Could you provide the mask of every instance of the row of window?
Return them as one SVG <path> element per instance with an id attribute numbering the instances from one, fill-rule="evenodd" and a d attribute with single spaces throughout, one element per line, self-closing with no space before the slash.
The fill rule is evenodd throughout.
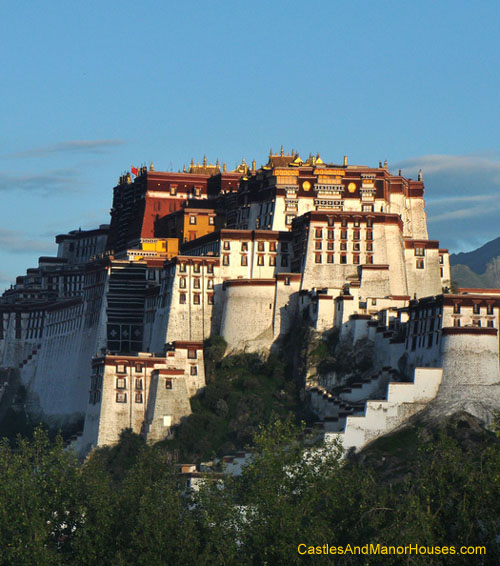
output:
<path id="1" fill-rule="evenodd" d="M 323 250 L 323 244 L 322 240 L 316 240 L 314 245 L 315 250 Z M 352 245 L 352 250 L 356 252 L 357 251 L 361 251 L 361 244 L 358 242 L 354 242 Z M 335 248 L 333 241 L 328 241 L 326 247 L 327 251 L 333 251 Z M 347 251 L 348 243 L 344 241 L 340 243 L 340 251 Z M 367 242 L 365 245 L 365 251 L 373 251 L 373 243 Z"/>
<path id="2" fill-rule="evenodd" d="M 190 215 L 189 218 L 189 224 L 192 225 L 196 225 L 197 223 L 197 216 L 193 215 Z M 209 219 L 209 225 L 214 225 L 215 223 L 215 217 L 213 216 L 209 216 L 208 221 Z"/>
<path id="3" fill-rule="evenodd" d="M 198 289 L 202 288 L 201 287 L 201 278 L 197 277 L 196 277 L 192 279 L 193 283 L 193 288 Z M 185 289 L 187 285 L 187 280 L 185 277 L 181 277 L 179 281 L 179 286 L 181 289 Z M 212 279 L 207 279 L 207 288 L 209 289 L 213 289 L 214 285 L 214 280 Z"/>
<path id="4" fill-rule="evenodd" d="M 222 263 L 225 267 L 230 265 L 230 254 L 223 254 L 222 259 Z M 265 255 L 257 255 L 257 266 L 265 266 Z M 288 267 L 288 255 L 282 255 L 280 263 L 282 267 Z M 242 255 L 240 261 L 240 266 L 248 266 L 248 255 Z M 276 266 L 276 256 L 269 256 L 269 266 Z"/>
<path id="5" fill-rule="evenodd" d="M 482 323 L 480 319 L 477 319 L 472 321 L 472 325 L 477 327 L 481 327 Z M 461 321 L 459 318 L 455 318 L 453 322 L 453 326 L 456 327 L 461 327 Z M 490 328 L 494 328 L 494 321 L 492 320 L 487 320 L 487 327 Z"/>
<path id="6" fill-rule="evenodd" d="M 336 263 L 334 258 L 335 254 L 331 253 L 326 253 L 326 263 L 332 264 Z M 323 253 L 315 253 L 315 263 L 319 264 L 323 263 Z M 340 254 L 339 261 L 340 264 L 348 264 L 348 258 L 347 254 Z M 360 264 L 360 254 L 352 254 L 352 263 L 356 265 Z M 365 264 L 373 264 L 373 255 L 367 254 L 365 257 Z"/>
<path id="7" fill-rule="evenodd" d="M 257 241 L 257 251 L 262 252 L 266 251 L 265 246 L 266 241 Z M 268 251 L 273 252 L 277 251 L 277 241 L 270 241 L 268 247 Z M 231 249 L 231 242 L 226 239 L 223 243 L 223 250 L 227 251 Z M 242 251 L 248 251 L 249 247 L 249 242 L 241 242 L 240 249 Z M 281 252 L 288 252 L 288 242 L 281 242 Z"/>
<path id="8" fill-rule="evenodd" d="M 193 304 L 198 305 L 202 304 L 201 303 L 201 294 L 199 293 L 194 293 L 193 296 Z M 186 304 L 187 300 L 187 296 L 186 293 L 182 292 L 179 295 L 179 304 Z M 206 300 L 207 304 L 212 305 L 214 304 L 214 298 L 213 294 L 207 294 L 207 299 Z"/>
<path id="9" fill-rule="evenodd" d="M 196 273 L 201 273 L 201 264 L 199 263 L 193 263 L 193 272 Z M 210 263 L 206 265 L 206 269 L 207 273 L 212 274 L 214 271 L 214 264 Z M 179 272 L 184 273 L 187 271 L 186 267 L 186 263 L 180 263 L 179 266 Z"/>
<path id="10" fill-rule="evenodd" d="M 494 313 L 494 305 L 489 303 L 486 307 L 486 314 L 491 315 L 495 314 Z M 458 302 L 453 305 L 453 314 L 457 314 L 461 313 L 461 306 Z M 479 304 L 473 304 L 473 314 L 481 314 L 481 305 Z"/>

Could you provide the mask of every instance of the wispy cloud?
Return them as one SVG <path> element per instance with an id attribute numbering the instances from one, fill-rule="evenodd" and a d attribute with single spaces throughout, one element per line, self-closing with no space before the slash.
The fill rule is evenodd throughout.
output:
<path id="1" fill-rule="evenodd" d="M 426 210 L 431 238 L 439 239 L 444 247 L 450 247 L 451 251 L 468 251 L 493 239 L 500 235 L 500 223 L 497 219 L 500 215 L 500 156 L 492 152 L 463 155 L 427 155 L 409 158 L 395 164 L 394 169 L 401 169 L 404 176 L 416 178 L 418 171 L 422 169 L 425 187 Z"/>
<path id="2" fill-rule="evenodd" d="M 84 154 L 103 154 L 114 148 L 125 144 L 125 140 L 119 139 L 101 139 L 99 140 L 73 140 L 31 149 L 6 155 L 3 157 L 18 158 L 23 158 L 42 157 L 61 153 Z"/>
<path id="3" fill-rule="evenodd" d="M 36 174 L 12 175 L 0 172 L 0 192 L 14 191 L 35 192 L 46 193 L 75 192 L 78 186 L 77 171 L 73 169 L 64 169 L 62 170 L 54 170 Z"/>
<path id="4" fill-rule="evenodd" d="M 56 251 L 55 245 L 45 240 L 39 240 L 26 237 L 21 233 L 13 230 L 0 229 L 0 250 L 5 253 L 28 254 L 38 253 L 42 254 L 47 253 L 55 253 Z"/>

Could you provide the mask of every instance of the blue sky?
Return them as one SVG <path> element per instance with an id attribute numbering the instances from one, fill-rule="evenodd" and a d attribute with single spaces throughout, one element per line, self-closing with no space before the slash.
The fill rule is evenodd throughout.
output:
<path id="1" fill-rule="evenodd" d="M 221 2 L 88 1 L 74 2 L 52 0 L 46 3 L 32 1 L 5 3 L 1 25 L 0 107 L 3 119 L 0 134 L 0 288 L 7 285 L 42 255 L 55 252 L 54 235 L 77 227 L 90 228 L 108 221 L 113 187 L 121 173 L 134 165 L 153 161 L 157 170 L 181 169 L 192 158 L 226 161 L 231 168 L 244 157 L 263 164 L 270 148 L 298 149 L 304 155 L 318 151 L 325 160 L 340 162 L 346 153 L 351 163 L 375 165 L 387 158 L 390 169 L 414 177 L 422 167 L 425 181 L 430 236 L 453 251 L 468 251 L 500 235 L 500 140 L 498 135 L 500 78 L 500 6 L 498 2 L 427 1 Z"/>

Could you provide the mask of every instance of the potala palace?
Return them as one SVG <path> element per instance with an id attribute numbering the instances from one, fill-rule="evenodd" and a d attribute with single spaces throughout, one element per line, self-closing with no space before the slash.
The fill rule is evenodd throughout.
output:
<path id="1" fill-rule="evenodd" d="M 304 160 L 295 152 L 277 154 L 271 151 L 265 166 L 242 163 L 234 170 L 204 161 L 179 172 L 157 172 L 152 165 L 121 176 L 114 190 L 110 224 L 91 230 L 76 230 L 57 236 L 58 257 L 40 257 L 38 267 L 29 269 L 0 299 L 0 366 L 15 369 L 28 392 L 27 405 L 31 413 L 51 423 L 85 422 L 73 447 L 83 455 L 96 446 L 115 443 L 124 428 L 130 428 L 153 442 L 167 437 L 190 411 L 190 400 L 205 384 L 203 342 L 210 336 L 221 335 L 231 351 L 269 352 L 279 348 L 283 339 L 302 320 L 320 335 L 337 328 L 341 343 L 373 345 L 374 365 L 362 381 L 333 392 L 334 376 L 320 380 L 313 376 L 304 382 L 306 397 L 321 421 L 320 428 L 326 439 L 342 438 L 345 448 L 359 448 L 398 426 L 426 407 L 444 412 L 462 408 L 488 421 L 500 405 L 499 328 L 500 289 L 462 289 L 452 294 L 448 251 L 428 237 L 422 174 L 415 180 L 390 173 L 386 162 L 374 167 L 326 163 L 317 155 Z"/>

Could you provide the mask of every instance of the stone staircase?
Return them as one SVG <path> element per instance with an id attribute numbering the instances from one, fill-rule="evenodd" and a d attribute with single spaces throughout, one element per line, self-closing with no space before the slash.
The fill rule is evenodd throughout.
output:
<path id="1" fill-rule="evenodd" d="M 319 387 L 314 387 L 309 390 L 312 409 L 321 414 L 322 419 L 315 427 L 328 443 L 340 439 L 345 450 L 353 449 L 357 450 L 401 425 L 413 415 L 422 410 L 437 394 L 442 378 L 442 368 L 415 368 L 413 382 L 388 382 L 385 399 L 367 399 L 363 401 L 361 396 L 377 390 L 380 386 L 380 381 L 374 386 L 375 381 L 380 380 L 380 376 L 371 378 L 344 390 L 336 397 Z M 386 373 L 396 372 L 383 368 Z"/>

